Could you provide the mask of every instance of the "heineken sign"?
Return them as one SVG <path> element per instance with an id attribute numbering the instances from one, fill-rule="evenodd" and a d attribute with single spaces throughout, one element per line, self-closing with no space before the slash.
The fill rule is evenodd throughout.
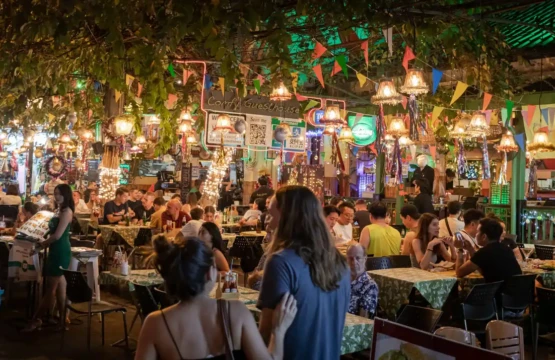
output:
<path id="1" fill-rule="evenodd" d="M 362 116 L 355 124 L 356 116 L 350 114 L 347 119 L 349 127 L 351 127 L 353 136 L 355 140 L 355 144 L 359 146 L 366 146 L 372 144 L 376 139 L 376 120 L 374 116 Z"/>

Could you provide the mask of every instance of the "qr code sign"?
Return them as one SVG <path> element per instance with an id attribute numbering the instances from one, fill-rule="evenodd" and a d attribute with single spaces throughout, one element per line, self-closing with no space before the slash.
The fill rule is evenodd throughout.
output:
<path id="1" fill-rule="evenodd" d="M 250 141 L 250 145 L 262 145 L 262 146 L 266 145 L 266 135 L 267 125 L 263 124 L 250 124 L 249 127 Z"/>

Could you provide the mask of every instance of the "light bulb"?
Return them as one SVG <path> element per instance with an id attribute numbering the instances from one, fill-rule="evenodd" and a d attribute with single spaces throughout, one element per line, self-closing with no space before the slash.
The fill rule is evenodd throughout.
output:
<path id="1" fill-rule="evenodd" d="M 389 86 L 385 86 L 384 89 L 384 95 L 387 96 L 391 96 L 392 93 L 390 88 Z"/>
<path id="2" fill-rule="evenodd" d="M 419 79 L 414 73 L 411 78 L 411 82 L 413 86 L 415 86 L 419 85 Z"/>

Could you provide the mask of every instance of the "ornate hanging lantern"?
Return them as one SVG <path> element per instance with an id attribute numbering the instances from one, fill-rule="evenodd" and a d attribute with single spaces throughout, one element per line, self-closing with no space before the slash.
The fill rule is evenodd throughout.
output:
<path id="1" fill-rule="evenodd" d="M 272 92 L 269 97 L 271 101 L 286 101 L 291 99 L 292 97 L 291 93 L 288 90 L 281 81 L 278 87 L 273 89 Z"/>
<path id="2" fill-rule="evenodd" d="M 400 87 L 400 92 L 410 95 L 419 95 L 428 93 L 429 89 L 424 79 L 422 70 L 418 69 L 409 69 L 406 76 L 404 84 Z"/>
<path id="3" fill-rule="evenodd" d="M 394 84 L 392 79 L 382 79 L 380 81 L 376 95 L 372 96 L 371 102 L 376 105 L 396 105 L 402 102 L 402 97 L 397 91 Z"/>
<path id="4" fill-rule="evenodd" d="M 229 115 L 227 114 L 219 114 L 217 118 L 216 126 L 214 127 L 213 131 L 218 131 L 222 133 L 226 133 L 231 132 L 235 129 L 231 126 L 231 120 Z"/>
<path id="5" fill-rule="evenodd" d="M 184 121 L 192 121 L 192 117 L 190 113 L 191 112 L 185 111 L 183 111 L 181 115 L 181 119 Z"/>
<path id="6" fill-rule="evenodd" d="M 330 105 L 325 108 L 324 114 L 320 120 L 320 123 L 327 126 L 333 126 L 340 127 L 344 125 L 345 121 L 341 118 L 341 114 L 339 106 L 335 105 Z"/>
<path id="7" fill-rule="evenodd" d="M 398 117 L 394 117 L 389 124 L 386 133 L 394 137 L 400 137 L 408 134 L 408 130 L 406 129 L 404 120 L 402 118 Z"/>
<path id="8" fill-rule="evenodd" d="M 354 142 L 355 141 L 351 128 L 347 127 L 349 126 L 346 126 L 342 127 L 339 134 L 338 141 L 350 142 Z"/>
<path id="9" fill-rule="evenodd" d="M 191 120 L 181 120 L 183 121 L 179 124 L 177 132 L 181 134 L 184 134 L 189 132 L 193 129 L 192 128 Z"/>
<path id="10" fill-rule="evenodd" d="M 140 136 L 137 136 L 134 143 L 138 146 L 144 146 L 146 143 L 146 138 L 142 135 L 138 135 Z"/>
<path id="11" fill-rule="evenodd" d="M 142 153 L 143 149 L 137 145 L 132 146 L 129 150 L 129 153 L 134 154 Z"/>
<path id="12" fill-rule="evenodd" d="M 507 131 L 507 133 L 503 135 L 501 139 L 499 144 L 495 146 L 498 151 L 509 152 L 515 152 L 519 150 L 518 146 L 515 141 L 513 134 L 509 131 Z"/>
<path id="13" fill-rule="evenodd" d="M 480 112 L 473 113 L 473 115 L 468 126 L 467 125 L 466 131 L 469 136 L 478 137 L 487 136 L 489 133 L 489 126 L 487 123 L 486 118 L 484 114 Z"/>
<path id="14" fill-rule="evenodd" d="M 401 136 L 399 139 L 399 143 L 400 147 L 408 147 L 414 145 L 414 142 L 407 136 Z"/>
<path id="15" fill-rule="evenodd" d="M 327 135 L 332 136 L 336 134 L 336 127 L 332 125 L 327 125 L 324 130 L 323 133 L 325 135 Z"/>
<path id="16" fill-rule="evenodd" d="M 83 131 L 82 130 L 80 137 L 82 141 L 92 141 L 94 137 L 94 135 L 92 131 L 87 129 Z"/>
<path id="17" fill-rule="evenodd" d="M 539 130 L 534 133 L 534 135 L 532 143 L 528 144 L 527 149 L 532 153 L 544 152 L 548 152 L 555 151 L 555 144 L 551 143 L 549 140 L 548 134 L 543 131 Z"/>
<path id="18" fill-rule="evenodd" d="M 193 145 L 197 143 L 197 140 L 194 134 L 188 134 L 186 138 L 186 143 L 190 145 Z"/>
<path id="19" fill-rule="evenodd" d="M 126 136 L 130 134 L 133 129 L 134 122 L 133 120 L 133 116 L 131 115 L 125 114 L 127 115 L 121 115 L 115 118 L 114 123 L 114 127 L 115 133 L 119 136 Z"/>
<path id="20" fill-rule="evenodd" d="M 61 143 L 66 144 L 68 144 L 72 141 L 69 135 L 70 134 L 64 133 L 59 139 L 58 141 Z"/>

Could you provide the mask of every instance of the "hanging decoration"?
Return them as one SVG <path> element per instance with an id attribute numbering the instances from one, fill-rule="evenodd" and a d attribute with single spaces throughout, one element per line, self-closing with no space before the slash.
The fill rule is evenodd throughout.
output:
<path id="1" fill-rule="evenodd" d="M 528 194 L 527 198 L 530 199 L 536 199 L 537 197 L 537 163 L 536 159 L 533 158 L 530 163 L 529 171 L 528 186 Z"/>
<path id="2" fill-rule="evenodd" d="M 58 155 L 54 155 L 47 160 L 45 164 L 47 174 L 54 179 L 57 179 L 64 175 L 67 169 L 67 165 L 66 161 L 63 157 Z"/>
<path id="3" fill-rule="evenodd" d="M 207 178 L 205 183 L 203 192 L 210 202 L 217 203 L 219 198 L 220 191 L 219 190 L 221 183 L 227 171 L 229 165 L 232 161 L 232 156 L 233 150 L 231 149 L 221 147 L 220 151 L 215 151 L 213 155 L 212 163 L 209 169 L 207 174 Z"/>
<path id="4" fill-rule="evenodd" d="M 507 131 L 507 133 L 503 135 L 499 144 L 494 147 L 503 153 L 503 158 L 498 179 L 496 183 L 500 185 L 504 185 L 507 183 L 506 176 L 508 162 L 507 157 L 507 152 L 515 152 L 519 150 L 518 146 L 515 141 L 514 137 L 510 131 Z"/>
<path id="5" fill-rule="evenodd" d="M 488 144 L 486 136 L 482 136 L 482 146 L 481 146 L 483 158 L 482 163 L 482 180 L 486 180 L 491 178 L 490 165 L 489 159 Z"/>
<path id="6" fill-rule="evenodd" d="M 408 103 L 410 124 L 410 136 L 412 140 L 417 141 L 419 140 L 419 127 L 424 132 L 426 132 L 424 125 L 420 122 L 418 110 L 418 105 L 416 99 L 416 95 L 426 94 L 429 90 L 423 76 L 422 70 L 418 69 L 410 69 L 407 73 L 404 84 L 400 89 L 401 92 L 409 95 Z"/>
<path id="7" fill-rule="evenodd" d="M 388 140 L 386 145 L 387 149 L 388 161 L 387 167 L 388 171 L 394 176 L 393 183 L 397 185 L 402 182 L 402 168 L 401 153 L 400 138 L 405 136 L 410 132 L 406 129 L 404 120 L 400 117 L 394 117 L 389 124 L 386 136 L 386 140 L 393 139 L 393 145 L 391 146 Z"/>
<path id="8" fill-rule="evenodd" d="M 283 82 L 280 82 L 279 86 L 278 87 L 273 89 L 272 92 L 269 97 L 271 101 L 285 101 L 289 100 L 293 97 L 292 96 L 288 89 L 284 86 Z"/>
<path id="9" fill-rule="evenodd" d="M 347 142 L 353 142 L 355 141 L 351 128 L 350 128 L 347 126 L 343 126 L 340 131 L 338 139 L 338 141 Z"/>
<path id="10" fill-rule="evenodd" d="M 489 126 L 486 120 L 485 114 L 481 112 L 477 112 L 473 114 L 473 115 L 468 126 L 466 128 L 466 134 L 471 137 L 484 137 L 488 135 L 490 131 Z"/>
<path id="11" fill-rule="evenodd" d="M 394 84 L 392 79 L 384 79 L 386 78 L 380 80 L 376 94 L 372 96 L 371 100 L 372 104 L 379 105 L 396 105 L 402 102 L 402 97 L 397 91 Z"/>
<path id="12" fill-rule="evenodd" d="M 539 130 L 534 133 L 533 141 L 527 145 L 527 150 L 533 154 L 541 152 L 550 152 L 555 151 L 555 145 L 549 141 L 548 135 L 545 131 Z"/>
<path id="13" fill-rule="evenodd" d="M 130 134 L 133 129 L 134 121 L 133 116 L 129 114 L 124 114 L 126 115 L 121 115 L 116 117 L 113 122 L 114 127 L 114 131 L 117 136 L 126 136 Z"/>
<path id="14" fill-rule="evenodd" d="M 105 146 L 102 158 L 102 162 L 99 168 L 99 177 L 100 181 L 99 192 L 99 197 L 104 200 L 110 200 L 114 198 L 116 190 L 119 186 L 119 181 L 121 170 L 120 171 L 119 146 Z"/>

